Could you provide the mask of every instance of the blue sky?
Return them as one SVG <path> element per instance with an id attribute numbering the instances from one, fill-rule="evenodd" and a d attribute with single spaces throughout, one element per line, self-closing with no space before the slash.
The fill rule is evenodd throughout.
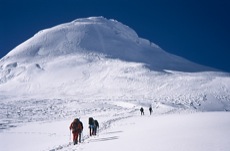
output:
<path id="1" fill-rule="evenodd" d="M 230 45 L 230 1 L 228 0 L 0 0 L 0 57 L 2 57 L 18 45 L 31 37 L 40 30 L 54 26 L 63 23 L 69 22 L 78 18 L 97 16 L 103 16 L 109 19 L 115 19 L 130 27 L 136 31 L 139 36 L 157 44 L 166 51 L 173 54 L 181 56 L 194 62 L 230 72 L 229 60 L 230 56 L 229 43 Z"/>

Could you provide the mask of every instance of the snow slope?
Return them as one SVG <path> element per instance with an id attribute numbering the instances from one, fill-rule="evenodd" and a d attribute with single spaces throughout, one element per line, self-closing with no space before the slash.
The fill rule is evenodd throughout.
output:
<path id="1" fill-rule="evenodd" d="M 146 146 L 152 146 L 159 150 L 169 150 L 169 146 L 177 150 L 226 150 L 229 146 L 229 127 L 228 112 L 222 112 L 230 110 L 230 78 L 229 74 L 207 67 L 193 63 L 183 58 L 168 53 L 155 44 L 139 37 L 135 31 L 119 22 L 114 20 L 109 20 L 102 17 L 90 17 L 77 20 L 40 31 L 31 38 L 15 48 L 0 60 L 0 148 L 6 151 L 17 150 L 94 150 L 95 145 L 98 150 L 102 147 L 107 150 L 114 142 L 113 150 L 118 149 L 115 147 L 123 146 L 125 150 L 130 150 L 129 145 L 138 142 L 138 138 L 145 140 L 134 145 L 135 150 L 145 145 L 146 150 L 151 150 Z M 85 142 L 77 146 L 73 146 L 70 142 L 68 126 L 74 117 L 81 117 L 86 127 L 84 133 Z M 101 122 L 100 134 L 94 138 L 88 138 L 87 120 L 90 115 L 95 117 Z M 139 117 L 139 109 L 142 105 L 146 109 L 151 105 L 154 109 L 154 117 Z M 138 137 L 133 132 L 140 128 L 137 120 L 147 124 L 146 128 L 140 130 Z M 195 113 L 200 111 L 222 111 L 214 113 Z M 207 136 L 214 131 L 214 135 L 207 140 Z M 194 132 L 203 130 L 195 136 Z M 154 128 L 150 134 L 147 130 Z M 161 134 L 159 128 L 163 131 L 163 137 Z M 186 137 L 192 141 L 186 142 Z M 210 143 L 218 141 L 217 145 Z M 205 121 L 210 124 L 205 126 Z M 179 130 L 185 130 L 182 134 Z M 171 134 L 169 139 L 167 134 Z M 14 145 L 10 145 L 13 140 Z"/>

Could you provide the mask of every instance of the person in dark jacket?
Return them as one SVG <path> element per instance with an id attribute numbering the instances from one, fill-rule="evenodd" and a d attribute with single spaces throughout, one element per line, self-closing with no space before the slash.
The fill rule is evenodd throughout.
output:
<path id="1" fill-rule="evenodd" d="M 93 134 L 94 135 L 98 134 L 97 133 L 98 127 L 99 129 L 99 124 L 97 120 L 94 120 Z"/>
<path id="2" fill-rule="evenodd" d="M 91 137 L 93 134 L 94 123 L 94 119 L 91 117 L 89 117 L 89 132 Z"/>
<path id="3" fill-rule="evenodd" d="M 150 105 L 149 110 L 151 116 L 152 113 L 152 107 Z"/>
<path id="4" fill-rule="evenodd" d="M 142 106 L 140 109 L 141 115 L 144 115 L 144 110 Z"/>

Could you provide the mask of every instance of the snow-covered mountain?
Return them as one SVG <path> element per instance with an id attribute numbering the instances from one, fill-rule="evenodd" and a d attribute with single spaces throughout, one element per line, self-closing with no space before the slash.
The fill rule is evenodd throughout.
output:
<path id="1" fill-rule="evenodd" d="M 82 55 L 89 56 L 95 55 L 101 58 L 119 59 L 126 62 L 133 62 L 142 63 L 152 70 L 157 71 L 171 70 L 182 71 L 199 71 L 214 70 L 206 67 L 206 68 L 179 57 L 166 52 L 156 45 L 145 39 L 139 38 L 137 34 L 130 28 L 114 20 L 108 20 L 102 17 L 94 17 L 90 18 L 78 19 L 70 23 L 63 24 L 52 28 L 40 31 L 36 35 L 17 47 L 4 57 L 3 61 L 7 60 L 13 62 L 4 66 L 14 66 L 19 63 L 37 62 L 38 65 L 51 59 L 65 56 L 67 59 L 67 55 L 76 56 Z"/>
<path id="2" fill-rule="evenodd" d="M 176 104 L 180 104 L 197 108 L 201 107 L 204 102 L 213 100 L 217 105 L 215 109 L 222 110 L 230 108 L 226 101 L 230 100 L 230 79 L 228 74 L 220 72 L 211 68 L 196 64 L 177 56 L 168 53 L 155 44 L 145 39 L 139 37 L 135 31 L 119 22 L 114 20 L 109 20 L 102 17 L 90 17 L 77 20 L 40 31 L 31 38 L 15 48 L 6 55 L 0 62 L 0 97 L 5 99 L 10 98 L 60 98 L 87 99 L 102 99 L 125 100 L 146 100 L 146 103 L 154 102 L 164 102 Z"/>

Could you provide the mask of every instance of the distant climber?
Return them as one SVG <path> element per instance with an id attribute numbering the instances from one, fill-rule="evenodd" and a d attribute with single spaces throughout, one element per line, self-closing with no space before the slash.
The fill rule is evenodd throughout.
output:
<path id="1" fill-rule="evenodd" d="M 149 110 L 151 116 L 152 113 L 152 107 L 150 105 Z"/>
<path id="2" fill-rule="evenodd" d="M 144 115 L 144 110 L 142 106 L 140 109 L 141 115 Z"/>
<path id="3" fill-rule="evenodd" d="M 78 143 L 78 137 L 79 133 L 81 133 L 83 128 L 80 123 L 80 120 L 78 118 L 74 119 L 74 120 L 71 124 L 69 128 L 71 130 L 72 130 L 73 137 L 73 141 L 74 145 Z"/>

